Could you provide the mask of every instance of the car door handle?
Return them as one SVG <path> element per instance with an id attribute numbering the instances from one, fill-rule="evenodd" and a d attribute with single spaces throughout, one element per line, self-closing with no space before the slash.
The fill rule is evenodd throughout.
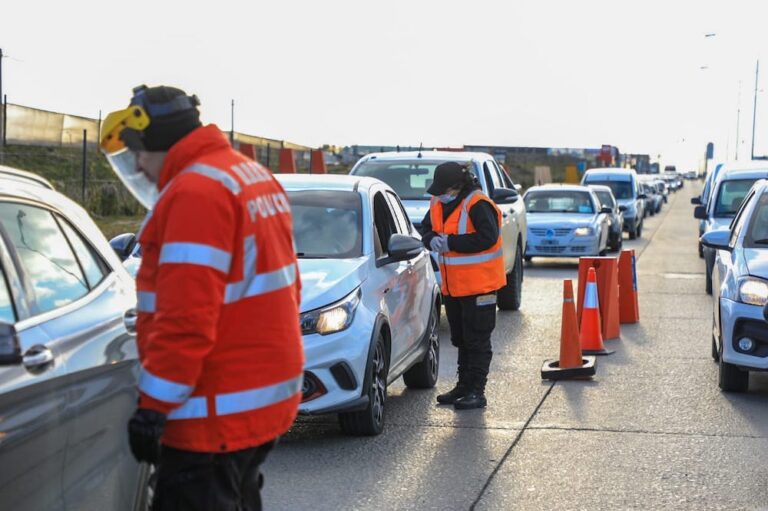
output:
<path id="1" fill-rule="evenodd" d="M 137 312 L 135 308 L 132 308 L 127 310 L 124 314 L 123 318 L 123 322 L 126 329 L 129 334 L 136 334 Z"/>
<path id="2" fill-rule="evenodd" d="M 22 362 L 25 367 L 31 369 L 37 369 L 54 361 L 54 357 L 53 352 L 47 347 L 40 345 L 35 345 L 29 349 L 23 357 Z"/>

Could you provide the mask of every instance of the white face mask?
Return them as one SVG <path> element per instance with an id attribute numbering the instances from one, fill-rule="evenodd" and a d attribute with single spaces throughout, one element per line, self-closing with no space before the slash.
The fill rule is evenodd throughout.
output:
<path id="1" fill-rule="evenodd" d="M 437 198 L 441 203 L 446 204 L 447 204 L 455 200 L 458 195 L 459 194 L 453 193 L 447 193 L 437 196 Z"/>

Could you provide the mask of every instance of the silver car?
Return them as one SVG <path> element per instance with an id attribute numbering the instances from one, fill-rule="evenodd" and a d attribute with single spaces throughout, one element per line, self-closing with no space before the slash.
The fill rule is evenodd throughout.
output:
<path id="1" fill-rule="evenodd" d="M 135 385 L 138 369 L 135 339 L 124 326 L 124 313 L 135 305 L 134 283 L 95 224 L 81 207 L 52 189 L 47 182 L 16 175 L 4 168 L 0 176 L 0 263 L 3 283 L 0 287 L 0 479 L 0 509 L 37 510 L 135 510 L 146 497 L 146 469 L 133 461 L 126 437 L 126 423 L 136 404 Z"/>

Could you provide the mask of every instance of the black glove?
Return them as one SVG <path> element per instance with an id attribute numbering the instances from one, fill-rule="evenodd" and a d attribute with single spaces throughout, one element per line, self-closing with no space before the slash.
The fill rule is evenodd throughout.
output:
<path id="1" fill-rule="evenodd" d="M 128 432 L 130 447 L 133 454 L 137 461 L 157 464 L 159 460 L 161 447 L 160 439 L 163 433 L 166 420 L 166 415 L 153 410 L 139 408 L 134 413 L 128 423 Z"/>

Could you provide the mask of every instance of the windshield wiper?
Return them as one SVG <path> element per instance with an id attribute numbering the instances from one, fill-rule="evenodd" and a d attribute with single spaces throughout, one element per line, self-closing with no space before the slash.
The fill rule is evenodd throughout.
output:
<path id="1" fill-rule="evenodd" d="M 768 238 L 764 238 L 764 239 L 753 240 L 753 243 L 758 244 L 763 244 L 768 245 Z"/>
<path id="2" fill-rule="evenodd" d="M 328 259 L 332 258 L 330 256 L 318 255 L 307 254 L 302 252 L 300 252 L 296 254 L 297 258 L 316 259 Z"/>

